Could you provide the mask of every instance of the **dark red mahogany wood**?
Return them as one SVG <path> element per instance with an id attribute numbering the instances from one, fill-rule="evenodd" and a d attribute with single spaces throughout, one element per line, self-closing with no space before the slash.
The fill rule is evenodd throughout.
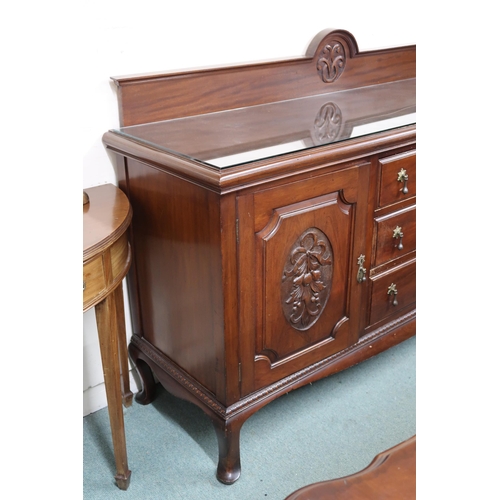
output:
<path id="1" fill-rule="evenodd" d="M 390 500 L 416 500 L 416 436 L 413 437 L 376 456 L 367 468 L 350 476 L 317 483 L 306 486 L 289 495 L 285 500 L 373 500 L 377 499 Z"/>
<path id="2" fill-rule="evenodd" d="M 412 123 L 352 137 L 355 127 L 415 111 L 415 46 L 360 53 L 354 38 L 344 30 L 321 32 L 313 41 L 304 57 L 276 62 L 191 71 L 117 78 L 121 122 L 123 126 L 142 125 L 105 133 L 102 140 L 114 159 L 120 188 L 126 192 L 135 212 L 130 234 L 134 258 L 128 281 L 134 334 L 128 349 L 144 384 L 136 399 L 145 405 L 154 399 L 155 376 L 168 391 L 199 406 L 212 419 L 219 443 L 218 479 L 230 485 L 241 475 L 239 437 L 242 424 L 257 410 L 285 393 L 363 361 L 415 334 L 415 225 L 412 219 L 402 215 L 415 209 L 416 126 Z M 298 150 L 219 168 L 212 158 L 301 139 L 305 145 Z M 394 248 L 392 220 L 403 225 L 403 249 Z M 318 140 L 325 131 L 337 140 Z"/>
<path id="3" fill-rule="evenodd" d="M 164 74 L 148 74 L 113 78 L 118 87 L 122 126 L 153 122 L 169 119 L 286 100 L 300 97 L 325 93 L 325 84 L 317 75 L 317 62 L 325 47 L 340 41 L 345 48 L 346 58 L 350 59 L 342 76 L 336 83 L 336 91 L 400 80 L 415 78 L 415 46 L 359 53 L 356 41 L 350 33 L 342 30 L 325 30 L 317 35 L 310 44 L 305 57 L 280 61 Z"/>

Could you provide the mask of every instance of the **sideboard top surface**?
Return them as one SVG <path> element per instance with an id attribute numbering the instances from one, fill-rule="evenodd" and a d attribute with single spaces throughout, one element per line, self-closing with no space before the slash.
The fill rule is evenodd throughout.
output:
<path id="1" fill-rule="evenodd" d="M 152 147 L 220 168 L 225 168 L 288 153 L 302 151 L 319 146 L 411 125 L 416 123 L 415 78 L 396 82 L 299 98 L 295 99 L 144 124 L 123 127 L 113 131 L 122 136 Z"/>

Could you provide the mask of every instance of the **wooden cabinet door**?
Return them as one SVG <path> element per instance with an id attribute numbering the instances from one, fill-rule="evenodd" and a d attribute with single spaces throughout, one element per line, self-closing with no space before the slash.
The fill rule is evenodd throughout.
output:
<path id="1" fill-rule="evenodd" d="M 239 196 L 237 200 L 238 234 L 240 378 L 242 395 L 246 395 L 312 365 L 353 344 L 358 340 L 364 284 L 357 281 L 359 256 L 366 253 L 365 235 L 367 211 L 369 164 L 363 164 L 300 181 L 287 183 Z"/>

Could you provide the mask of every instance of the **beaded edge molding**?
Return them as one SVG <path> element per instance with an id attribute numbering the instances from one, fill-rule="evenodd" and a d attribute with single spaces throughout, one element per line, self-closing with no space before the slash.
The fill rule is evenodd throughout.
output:
<path id="1" fill-rule="evenodd" d="M 315 363 L 258 391 L 227 407 L 217 401 L 192 383 L 187 376 L 172 364 L 151 345 L 136 335 L 132 336 L 131 342 L 136 346 L 155 363 L 166 372 L 186 390 L 201 401 L 223 419 L 228 420 L 249 408 L 255 403 L 269 395 L 276 393 L 300 379 L 305 377 L 315 371 L 319 371 L 322 367 L 331 363 L 336 359 L 347 355 L 363 347 L 373 341 L 377 337 L 383 336 L 396 326 L 401 325 L 416 317 L 414 310 L 389 323 L 360 339 L 356 344 Z"/>

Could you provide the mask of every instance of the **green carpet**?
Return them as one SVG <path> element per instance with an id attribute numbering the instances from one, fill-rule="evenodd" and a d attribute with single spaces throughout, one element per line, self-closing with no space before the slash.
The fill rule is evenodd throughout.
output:
<path id="1" fill-rule="evenodd" d="M 129 467 L 133 473 L 128 491 L 120 491 L 114 483 L 114 462 L 107 408 L 83 418 L 83 496 L 85 500 L 137 499 L 196 500 L 281 500 L 296 489 L 311 483 L 352 474 L 366 467 L 375 455 L 409 438 L 416 433 L 416 338 L 412 338 L 361 364 L 285 395 L 260 410 L 244 424 L 241 433 L 241 451 L 242 473 L 238 481 L 230 487 L 219 483 L 215 476 L 218 453 L 216 436 L 209 418 L 196 406 L 173 397 L 158 385 L 158 398 L 147 407 L 135 403 L 124 411 Z"/>

